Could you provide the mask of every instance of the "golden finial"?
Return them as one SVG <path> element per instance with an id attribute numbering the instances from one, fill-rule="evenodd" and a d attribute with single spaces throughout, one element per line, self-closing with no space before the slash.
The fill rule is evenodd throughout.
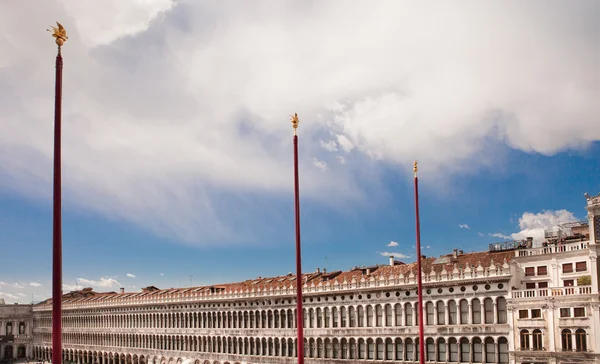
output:
<path id="1" fill-rule="evenodd" d="M 291 116 L 291 120 L 294 130 L 294 135 L 296 135 L 296 130 L 298 127 L 299 121 L 297 113 L 295 113 L 295 114 Z"/>
<path id="2" fill-rule="evenodd" d="M 418 167 L 417 168 L 418 161 L 414 161 L 413 169 L 415 177 L 417 177 Z"/>
<path id="3" fill-rule="evenodd" d="M 52 35 L 55 39 L 56 44 L 60 47 L 66 42 L 68 38 L 67 33 L 64 27 L 58 22 L 56 22 L 56 23 L 58 27 L 51 26 L 49 27 L 51 28 L 46 30 L 49 31 L 53 33 Z"/>

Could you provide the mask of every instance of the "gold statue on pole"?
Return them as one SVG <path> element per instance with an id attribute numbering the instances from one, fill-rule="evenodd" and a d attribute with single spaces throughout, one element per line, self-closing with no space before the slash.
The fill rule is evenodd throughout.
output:
<path id="1" fill-rule="evenodd" d="M 418 162 L 419 161 L 414 161 L 413 168 L 413 170 L 415 177 L 417 176 L 418 168 L 417 166 Z"/>
<path id="2" fill-rule="evenodd" d="M 55 39 L 56 44 L 60 47 L 68 40 L 68 38 L 66 30 L 59 22 L 56 22 L 57 26 L 58 27 L 52 26 L 49 27 L 51 28 L 46 30 L 49 31 L 53 33 L 52 35 Z"/>
<path id="3" fill-rule="evenodd" d="M 299 120 L 297 113 L 293 114 L 295 115 L 291 115 L 291 119 L 292 125 L 294 129 L 294 135 L 296 135 L 296 129 L 298 128 Z"/>

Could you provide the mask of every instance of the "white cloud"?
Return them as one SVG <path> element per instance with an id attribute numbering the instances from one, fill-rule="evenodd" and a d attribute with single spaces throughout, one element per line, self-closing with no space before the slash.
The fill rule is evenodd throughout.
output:
<path id="1" fill-rule="evenodd" d="M 130 278 L 134 278 L 137 277 L 133 274 L 129 273 L 125 274 L 128 275 L 126 276 Z"/>
<path id="2" fill-rule="evenodd" d="M 426 249 L 430 249 L 430 246 L 428 245 L 427 244 Z"/>
<path id="3" fill-rule="evenodd" d="M 327 163 L 316 158 L 313 158 L 313 165 L 320 169 L 320 170 L 325 171 L 327 170 Z"/>
<path id="4" fill-rule="evenodd" d="M 536 214 L 529 212 L 525 212 L 519 219 L 519 225 L 520 231 L 516 233 L 511 234 L 511 238 L 515 240 L 520 240 L 525 239 L 528 237 L 533 237 L 535 243 L 541 243 L 545 238 L 544 232 L 565 223 L 579 221 L 572 212 L 563 209 L 554 211 L 550 210 L 541 212 Z"/>
<path id="5" fill-rule="evenodd" d="M 33 287 L 40 287 L 41 285 L 40 283 L 36 282 L 30 282 L 29 285 Z"/>
<path id="6" fill-rule="evenodd" d="M 159 274 L 162 276 L 164 276 L 164 274 L 162 273 Z"/>
<path id="7" fill-rule="evenodd" d="M 77 283 L 74 285 L 63 284 L 63 287 L 69 290 L 79 290 L 86 287 L 90 287 L 100 291 L 122 286 L 118 281 L 113 278 L 109 277 L 102 277 L 98 280 L 92 280 L 84 278 L 77 278 L 76 281 Z"/>
<path id="8" fill-rule="evenodd" d="M 63 291 L 66 292 L 72 291 L 76 291 L 82 288 L 75 284 L 71 285 L 72 284 L 63 284 Z"/>
<path id="9" fill-rule="evenodd" d="M 331 140 L 326 142 L 322 140 L 320 140 L 321 147 L 326 150 L 330 152 L 333 152 L 338 151 L 337 144 L 334 140 Z"/>
<path id="10" fill-rule="evenodd" d="M 394 247 L 398 246 L 398 242 L 392 241 L 391 240 L 389 244 L 386 245 L 389 247 Z"/>
<path id="11" fill-rule="evenodd" d="M 26 287 L 25 286 L 24 284 L 19 282 L 16 282 L 12 285 L 16 288 L 22 289 Z"/>
<path id="12" fill-rule="evenodd" d="M 395 258 L 411 258 L 409 257 L 411 256 L 400 253 L 394 252 L 379 252 L 380 255 L 383 256 L 387 257 L 392 256 Z"/>
<path id="13" fill-rule="evenodd" d="M 11 96 L 0 99 L 0 148 L 10 153 L 0 153 L 0 187 L 34 198 L 49 199 L 52 153 L 52 124 L 47 122 L 53 103 L 52 85 L 54 48 L 50 36 L 42 37 L 37 29 L 49 19 L 64 19 L 70 38 L 64 48 L 64 168 L 70 172 L 63 179 L 66 204 L 137 224 L 153 232 L 191 243 L 246 241 L 257 230 L 255 222 L 243 230 L 239 221 L 246 221 L 257 204 L 246 196 L 290 193 L 291 128 L 287 116 L 291 110 L 300 113 L 302 196 L 325 200 L 362 198 L 353 180 L 364 171 L 364 156 L 409 166 L 416 157 L 432 172 L 450 174 L 493 159 L 496 143 L 521 150 L 550 154 L 600 139 L 600 124 L 588 121 L 600 119 L 598 62 L 598 2 L 532 4 L 524 2 L 437 4 L 435 13 L 428 2 L 352 2 L 288 3 L 278 6 L 263 0 L 240 12 L 227 2 L 174 2 L 167 0 L 90 2 L 47 0 L 32 13 L 26 1 L 0 2 L 0 25 L 10 37 L 0 38 L 0 94 Z M 349 163 L 325 173 L 311 166 L 313 158 L 327 163 L 332 156 L 317 143 L 328 135 L 334 143 Z M 224 194 L 237 203 L 221 203 Z M 273 224 L 270 215 L 261 224 Z M 244 199 L 235 194 L 243 188 Z M 29 44 L 26 53 L 19 44 Z"/>
<path id="14" fill-rule="evenodd" d="M 337 158 L 340 164 L 345 164 L 346 162 L 345 158 L 342 156 L 336 156 L 336 160 Z"/>
<path id="15" fill-rule="evenodd" d="M 20 297 L 17 295 L 5 292 L 1 292 L 0 290 L 0 297 L 12 300 L 16 300 Z"/>
<path id="16" fill-rule="evenodd" d="M 458 224 L 459 228 L 466 229 L 470 229 L 470 227 L 466 224 L 459 224 L 459 226 Z"/>
<path id="17" fill-rule="evenodd" d="M 504 239 L 506 240 L 511 239 L 511 236 L 506 235 L 501 233 L 489 233 L 489 236 Z"/>
<path id="18" fill-rule="evenodd" d="M 0 281 L 0 286 L 4 286 L 8 284 L 7 283 Z"/>
<path id="19" fill-rule="evenodd" d="M 479 232 L 478 231 L 478 236 L 482 237 L 485 235 L 483 233 Z"/>

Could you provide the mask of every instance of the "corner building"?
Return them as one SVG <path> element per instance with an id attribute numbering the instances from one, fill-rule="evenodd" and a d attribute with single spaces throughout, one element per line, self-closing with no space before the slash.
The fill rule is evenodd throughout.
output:
<path id="1" fill-rule="evenodd" d="M 588 199 L 588 221 L 547 232 L 547 239 L 541 247 L 533 247 L 532 241 L 491 244 L 488 251 L 465 254 L 458 250 L 436 258 L 423 258 L 425 352 L 419 354 L 416 264 L 405 264 L 391 259 L 387 265 L 354 268 L 348 271 L 329 272 L 321 270 L 303 275 L 305 344 L 306 363 L 416 362 L 421 354 L 430 362 L 448 363 L 599 363 L 600 332 L 598 286 L 597 248 L 600 225 L 600 196 Z M 99 293 L 87 288 L 63 296 L 63 357 L 66 362 L 81 364 L 177 364 L 296 363 L 295 276 L 287 275 L 205 287 L 161 289 L 151 286 L 134 293 Z M 38 359 L 51 359 L 51 299 L 33 306 L 33 354 Z"/>

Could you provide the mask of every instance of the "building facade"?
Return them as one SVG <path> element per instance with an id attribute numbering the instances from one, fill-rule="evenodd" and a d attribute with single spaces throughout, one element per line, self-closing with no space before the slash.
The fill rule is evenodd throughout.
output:
<path id="1" fill-rule="evenodd" d="M 7 361 L 15 359 L 24 359 L 33 356 L 33 314 L 31 305 L 10 305 L 2 304 L 0 307 L 0 361 Z"/>
<path id="2" fill-rule="evenodd" d="M 422 259 L 425 336 L 425 353 L 419 353 L 416 264 L 406 264 L 390 259 L 389 264 L 332 272 L 318 270 L 303 275 L 304 288 L 303 317 L 305 338 L 304 353 L 307 363 L 416 362 L 421 354 L 428 362 L 453 363 L 600 363 L 600 324 L 597 251 L 600 235 L 600 196 L 588 198 L 588 221 L 564 225 L 546 234 L 546 242 L 535 248 L 531 239 L 521 242 L 492 244 L 486 252 L 464 253 L 455 249 L 450 255 Z M 259 278 L 236 283 L 199 287 L 162 289 L 147 287 L 140 292 L 119 292 L 99 293 L 87 288 L 63 296 L 63 357 L 66 362 L 81 364 L 174 364 L 292 363 L 296 361 L 296 332 L 295 275 Z M 38 359 L 51 359 L 51 299 L 31 307 L 29 319 L 33 322 L 32 355 Z"/>

